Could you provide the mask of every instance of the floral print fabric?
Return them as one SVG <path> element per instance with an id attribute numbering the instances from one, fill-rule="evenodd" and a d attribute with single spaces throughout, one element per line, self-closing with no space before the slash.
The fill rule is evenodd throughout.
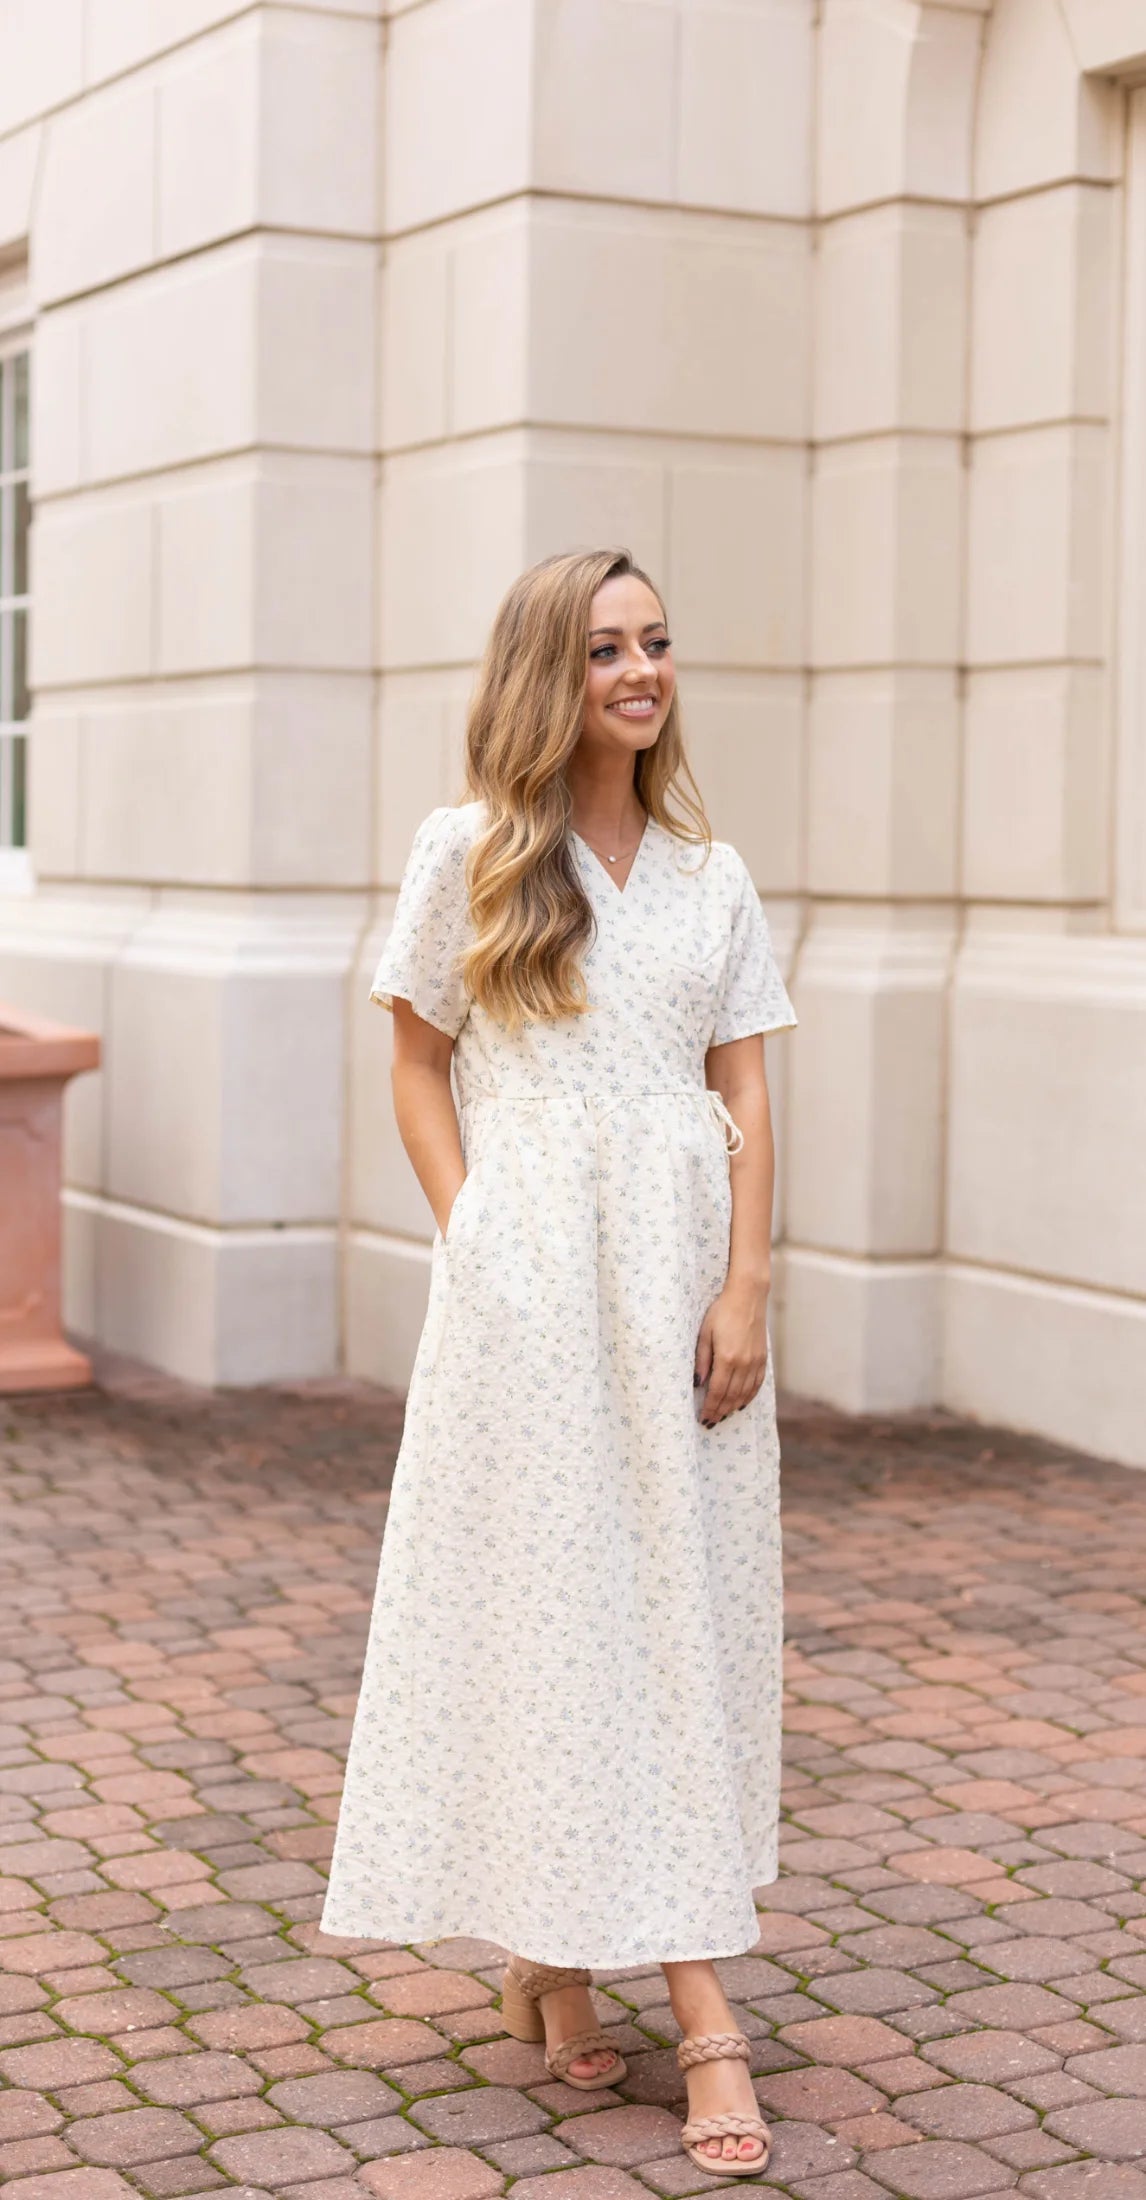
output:
<path id="1" fill-rule="evenodd" d="M 708 1046 L 795 1023 L 751 878 L 733 848 L 717 842 L 707 859 L 650 820 L 622 892 L 578 835 L 571 838 L 597 921 L 584 961 L 592 1012 L 510 1034 L 465 996 L 457 966 L 468 923 L 464 860 L 483 814 L 474 804 L 433 812 L 418 831 L 371 996 L 389 1005 L 397 994 L 451 1038 L 467 1175 L 433 1251 L 428 1311 L 412 1378 L 322 1928 L 406 1942 L 463 1933 L 489 1939 L 535 1961 L 601 1967 L 739 1953 L 757 1937 L 752 1889 L 776 1876 L 782 1630 L 777 1447 L 773 1372 L 748 1408 L 705 1430 L 692 1377 L 698 1325 L 725 1280 L 731 1207 L 726 1112 L 704 1086 Z"/>

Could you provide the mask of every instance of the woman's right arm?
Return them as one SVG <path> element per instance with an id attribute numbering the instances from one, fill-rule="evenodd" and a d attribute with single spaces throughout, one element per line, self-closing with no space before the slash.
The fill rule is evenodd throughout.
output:
<path id="1" fill-rule="evenodd" d="M 393 1002 L 394 1043 L 391 1079 L 396 1120 L 403 1143 L 444 1238 L 454 1198 L 466 1174 L 460 1131 L 451 1083 L 452 1039 L 417 1015 L 409 1001 L 396 995 Z"/>

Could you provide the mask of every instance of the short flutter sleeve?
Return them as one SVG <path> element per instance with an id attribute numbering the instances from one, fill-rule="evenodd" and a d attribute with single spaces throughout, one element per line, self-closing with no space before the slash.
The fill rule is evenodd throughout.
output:
<path id="1" fill-rule="evenodd" d="M 466 943 L 469 918 L 466 873 L 467 838 L 458 830 L 458 811 L 444 806 L 431 812 L 418 829 L 402 879 L 391 929 L 371 985 L 370 999 L 392 1009 L 395 996 L 407 1000 L 419 1017 L 456 1040 L 471 1004 L 462 979 L 460 962 Z"/>
<path id="2" fill-rule="evenodd" d="M 711 1043 L 718 1046 L 746 1036 L 794 1027 L 797 1020 L 777 964 L 766 919 L 756 889 L 740 856 L 735 856 L 736 891 L 732 910 L 729 947 Z"/>

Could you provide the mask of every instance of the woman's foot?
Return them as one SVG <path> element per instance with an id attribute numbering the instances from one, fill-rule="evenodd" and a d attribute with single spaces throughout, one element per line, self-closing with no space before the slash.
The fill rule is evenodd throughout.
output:
<path id="1" fill-rule="evenodd" d="M 759 2117 L 760 2111 L 746 2063 L 740 2060 L 720 2059 L 696 2065 L 687 2072 L 688 2111 L 690 2120 L 728 2114 Z M 695 2151 L 714 2160 L 750 2162 L 762 2158 L 765 2152 L 764 2142 L 754 2136 L 729 2136 L 699 2142 Z M 727 2029 L 737 2030 L 734 2022 Z"/>
<path id="2" fill-rule="evenodd" d="M 560 2045 L 580 2034 L 599 2028 L 599 2020 L 593 2008 L 588 1987 L 570 1986 L 555 1989 L 542 1995 L 539 2004 L 545 2027 L 547 2053 L 552 2055 Z M 575 2058 L 569 2065 L 569 2074 L 583 2080 L 596 2076 L 603 2087 L 610 2083 L 610 2074 L 618 2069 L 618 2054 L 611 2049 L 593 2050 Z"/>
<path id="3" fill-rule="evenodd" d="M 673 2010 L 684 2036 L 738 2033 L 739 2029 L 710 1961 L 663 1965 Z M 745 2061 L 723 2058 L 694 2064 L 686 2073 L 689 2120 L 729 2114 L 759 2118 L 760 2110 Z M 756 2137 L 730 2136 L 700 2142 L 695 2151 L 712 2160 L 751 2162 L 764 2159 L 765 2143 Z"/>

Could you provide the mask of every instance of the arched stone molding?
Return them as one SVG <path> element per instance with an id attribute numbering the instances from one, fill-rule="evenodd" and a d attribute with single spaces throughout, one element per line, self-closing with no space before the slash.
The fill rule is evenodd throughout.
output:
<path id="1" fill-rule="evenodd" d="M 1112 83 L 1084 73 L 1061 0 L 996 0 L 986 30 L 974 128 L 973 192 L 979 204 L 1072 179 L 1114 181 L 1120 166 L 1120 100 Z M 1141 16 L 1143 0 L 1129 0 Z"/>
<path id="2" fill-rule="evenodd" d="M 1059 0 L 1070 35 L 1080 71 L 1119 73 L 1146 69 L 1146 5 L 1143 0 Z"/>
<path id="3" fill-rule="evenodd" d="M 817 144 L 817 210 L 822 218 L 867 205 L 910 197 L 962 204 L 970 194 L 973 115 L 983 20 L 991 4 L 931 5 L 925 0 L 825 0 L 819 34 L 819 122 Z"/>

